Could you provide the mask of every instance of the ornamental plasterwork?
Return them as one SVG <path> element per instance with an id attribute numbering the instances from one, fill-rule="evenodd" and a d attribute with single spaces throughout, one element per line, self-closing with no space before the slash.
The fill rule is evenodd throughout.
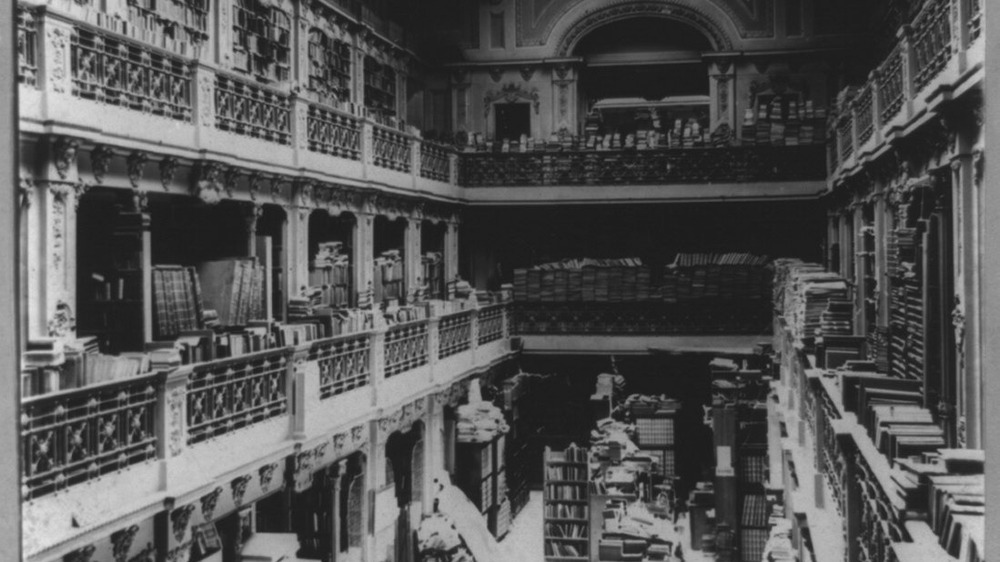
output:
<path id="1" fill-rule="evenodd" d="M 237 508 L 242 505 L 247 486 L 252 478 L 248 473 L 234 478 L 230 483 L 231 493 L 234 504 Z"/>
<path id="2" fill-rule="evenodd" d="M 252 201 L 256 201 L 258 193 L 260 192 L 261 184 L 264 180 L 264 177 L 262 173 L 258 171 L 253 171 L 248 176 L 248 192 Z"/>
<path id="3" fill-rule="evenodd" d="M 144 173 L 144 167 L 149 158 L 147 153 L 140 151 L 134 151 L 129 154 L 126 161 L 127 165 L 127 173 L 130 183 L 133 188 L 138 188 L 143 177 Z"/>
<path id="4" fill-rule="evenodd" d="M 109 147 L 105 145 L 97 145 L 92 149 L 90 154 L 91 162 L 91 167 L 94 178 L 97 183 L 101 184 L 109 169 L 111 161 L 114 155 L 114 151 Z"/>
<path id="5" fill-rule="evenodd" d="M 171 458 L 178 456 L 183 452 L 185 435 L 184 418 L 184 407 L 186 399 L 186 391 L 185 387 L 180 385 L 171 389 L 167 396 L 167 403 L 169 423 L 168 446 Z"/>
<path id="6" fill-rule="evenodd" d="M 139 525 L 133 525 L 129 527 L 115 532 L 110 537 L 113 549 L 113 557 L 116 562 L 126 562 L 128 558 L 128 554 L 130 550 L 135 537 L 139 529 Z"/>
<path id="7" fill-rule="evenodd" d="M 217 505 L 218 500 L 224 490 L 221 486 L 220 486 L 200 498 L 201 512 L 204 520 L 209 522 L 213 520 L 214 511 Z"/>
<path id="8" fill-rule="evenodd" d="M 190 558 L 192 542 L 188 541 L 168 551 L 166 558 L 167 562 L 187 562 Z"/>
<path id="9" fill-rule="evenodd" d="M 178 158 L 170 156 L 163 158 L 160 162 L 159 166 L 161 178 L 161 184 L 164 190 L 167 191 L 174 180 L 179 162 Z"/>
<path id="10" fill-rule="evenodd" d="M 260 467 L 258 471 L 259 479 L 259 484 L 262 492 L 267 493 L 269 490 L 275 473 L 278 467 L 278 463 L 274 462 Z"/>
<path id="11" fill-rule="evenodd" d="M 221 200 L 223 191 L 222 176 L 225 166 L 220 163 L 211 161 L 200 161 L 196 167 L 192 178 L 191 191 L 192 195 L 201 199 L 208 204 L 216 204 Z"/>
<path id="12" fill-rule="evenodd" d="M 52 145 L 53 153 L 53 159 L 56 170 L 60 178 L 65 180 L 68 176 L 71 165 L 75 164 L 76 154 L 80 144 L 78 140 L 66 137 L 59 137 L 54 140 Z"/>
<path id="13" fill-rule="evenodd" d="M 63 562 L 90 562 L 96 549 L 95 545 L 87 545 L 68 554 L 63 557 Z"/>
<path id="14" fill-rule="evenodd" d="M 222 185 L 228 197 L 233 198 L 237 184 L 242 173 L 239 167 L 233 166 L 227 166 L 223 174 Z"/>
<path id="15" fill-rule="evenodd" d="M 72 310 L 68 303 L 58 299 L 56 304 L 54 313 L 47 323 L 48 335 L 51 337 L 65 337 L 71 335 L 76 329 L 75 320 Z"/>
<path id="16" fill-rule="evenodd" d="M 50 78 L 49 82 L 54 92 L 61 93 L 65 93 L 68 82 L 69 72 L 66 66 L 66 62 L 69 58 L 66 53 L 70 40 L 70 31 L 62 27 L 55 25 L 51 26 L 47 26 L 46 37 L 46 46 L 52 51 L 50 56 L 45 59 L 51 62 L 52 66 L 48 71 Z"/>
<path id="17" fill-rule="evenodd" d="M 170 512 L 170 516 L 172 531 L 173 535 L 177 542 L 182 542 L 186 534 L 190 518 L 195 509 L 194 504 L 190 504 L 176 509 Z"/>
<path id="18" fill-rule="evenodd" d="M 383 417 L 378 420 L 379 434 L 382 439 L 387 438 L 388 435 L 398 430 L 403 431 L 408 431 L 414 423 L 420 419 L 425 412 L 426 405 L 423 397 L 413 402 L 405 405 L 388 416 Z"/>
<path id="19" fill-rule="evenodd" d="M 531 103 L 536 114 L 539 114 L 540 104 L 540 96 L 537 88 L 533 89 L 529 91 L 514 83 L 508 83 L 499 90 L 494 90 L 488 91 L 484 97 L 484 118 L 488 118 L 493 103 L 500 101 L 507 103 L 513 103 L 519 101 L 526 101 Z"/>

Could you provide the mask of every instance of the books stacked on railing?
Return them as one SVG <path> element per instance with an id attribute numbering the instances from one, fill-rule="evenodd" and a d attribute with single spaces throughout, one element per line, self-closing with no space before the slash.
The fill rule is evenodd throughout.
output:
<path id="1" fill-rule="evenodd" d="M 821 313 L 821 333 L 824 335 L 851 335 L 853 331 L 852 323 L 853 313 L 853 303 L 846 300 L 838 300 L 830 299 L 827 304 L 827 308 Z"/>
<path id="2" fill-rule="evenodd" d="M 747 301 L 761 301 L 770 298 L 772 291 L 771 286 L 771 275 L 766 270 L 770 258 L 744 252 L 736 253 L 683 253 L 676 256 L 673 262 L 665 268 L 662 283 L 662 297 L 664 301 L 674 303 L 691 299 L 716 298 L 737 299 Z"/>
<path id="3" fill-rule="evenodd" d="M 830 301 L 842 301 L 849 300 L 849 289 L 846 281 L 837 274 L 825 271 L 820 265 L 793 260 L 782 260 L 777 265 L 775 282 L 783 287 L 780 291 L 782 299 L 781 309 L 794 337 L 799 339 L 815 337 L 821 334 L 822 322 L 822 315 L 826 310 Z"/>
<path id="4" fill-rule="evenodd" d="M 580 301 L 591 302 L 631 302 L 649 298 L 652 292 L 650 270 L 637 258 L 598 259 L 590 258 L 575 258 L 535 266 L 529 269 L 517 269 L 514 273 L 514 298 L 521 301 L 550 302 Z"/>

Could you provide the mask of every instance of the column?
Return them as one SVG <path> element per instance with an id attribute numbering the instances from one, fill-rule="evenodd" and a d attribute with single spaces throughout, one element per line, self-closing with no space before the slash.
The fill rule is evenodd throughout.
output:
<path id="1" fill-rule="evenodd" d="M 835 265 L 833 250 L 835 244 L 839 247 L 839 223 L 837 214 L 831 211 L 827 212 L 826 260 L 825 267 L 829 270 L 834 270 Z"/>
<path id="2" fill-rule="evenodd" d="M 887 243 L 889 232 L 889 212 L 886 204 L 884 191 L 880 191 L 875 200 L 874 221 L 876 244 L 875 269 L 877 321 L 877 326 L 884 329 L 888 326 L 889 320 L 888 302 L 889 292 L 889 287 L 887 265 Z"/>
<path id="3" fill-rule="evenodd" d="M 375 214 L 358 212 L 356 218 L 353 235 L 351 262 L 353 270 L 353 283 L 355 294 L 355 302 L 358 307 L 365 308 L 371 307 L 373 286 L 374 223 Z"/>
<path id="4" fill-rule="evenodd" d="M 868 281 L 865 277 L 864 259 L 865 261 L 862 229 L 864 225 L 864 214 L 863 205 L 856 203 L 852 205 L 853 215 L 853 228 L 850 233 L 852 237 L 854 248 L 852 257 L 854 265 L 855 293 L 854 335 L 862 335 L 866 333 L 867 324 L 865 298 Z"/>
<path id="5" fill-rule="evenodd" d="M 214 39 L 218 50 L 217 59 L 221 67 L 227 69 L 232 69 L 234 64 L 233 55 L 233 6 L 236 0 L 219 0 L 216 4 L 217 8 L 216 13 L 218 20 L 218 25 L 213 29 Z"/>
<path id="6" fill-rule="evenodd" d="M 710 131 L 714 131 L 723 124 L 728 125 L 732 134 L 736 134 L 736 118 L 735 113 L 736 109 L 735 98 L 735 67 L 729 59 L 721 59 L 714 62 L 710 67 L 710 97 L 712 101 L 710 105 Z"/>
<path id="7" fill-rule="evenodd" d="M 557 132 L 564 129 L 573 135 L 578 131 L 577 104 L 577 78 L 576 69 L 566 63 L 560 63 L 555 66 L 552 73 L 552 90 L 553 94 L 552 107 L 554 108 L 551 132 Z M 544 135 L 545 131 L 539 130 L 533 132 L 536 137 L 540 134 Z"/>
<path id="8" fill-rule="evenodd" d="M 340 507 L 340 499 L 343 482 L 346 472 L 346 461 L 341 460 L 334 463 L 329 469 L 331 483 L 329 492 L 331 496 L 330 500 L 331 504 L 331 527 L 330 531 L 331 543 L 331 550 L 329 554 L 329 561 L 336 562 L 340 553 L 340 544 L 341 540 L 340 531 L 341 518 Z"/>
<path id="9" fill-rule="evenodd" d="M 49 137 L 40 143 L 46 160 L 35 184 L 33 202 L 27 209 L 28 227 L 28 282 L 27 286 L 29 329 L 28 337 L 74 337 L 76 308 L 76 213 L 78 202 L 77 188 L 80 184 L 77 172 L 76 157 L 79 141 L 65 137 Z"/>
<path id="10" fill-rule="evenodd" d="M 444 278 L 446 285 L 447 299 L 454 299 L 454 283 L 457 279 L 459 275 L 459 251 L 458 234 L 459 220 L 455 218 L 446 222 L 444 245 Z"/>
<path id="11" fill-rule="evenodd" d="M 408 304 L 415 302 L 417 291 L 423 283 L 423 274 L 421 264 L 421 218 L 407 217 L 404 234 L 404 268 L 405 282 L 404 293 Z"/>
<path id="12" fill-rule="evenodd" d="M 961 156 L 962 165 L 954 178 L 957 195 L 954 212 L 959 230 L 956 255 L 960 260 L 956 268 L 962 283 L 956 282 L 956 293 L 961 297 L 953 317 L 955 323 L 959 384 L 959 401 L 958 438 L 959 444 L 972 448 L 983 448 L 982 431 L 982 337 L 981 280 L 982 264 L 981 251 L 983 240 L 982 173 L 983 153 L 981 148 L 976 148 L 970 157 Z"/>
<path id="13" fill-rule="evenodd" d="M 305 288 L 308 284 L 308 221 L 310 212 L 310 208 L 295 206 L 285 206 L 288 220 L 287 228 L 286 270 L 288 274 L 288 288 L 287 297 L 298 296 L 302 295 Z"/>
<path id="14" fill-rule="evenodd" d="M 177 460 L 186 449 L 187 430 L 186 426 L 187 414 L 187 395 L 186 390 L 187 372 L 174 371 L 166 380 L 164 389 L 158 398 L 157 446 L 160 463 L 160 489 L 164 491 L 181 488 L 188 482 L 183 474 L 176 465 L 183 462 L 183 459 Z"/>

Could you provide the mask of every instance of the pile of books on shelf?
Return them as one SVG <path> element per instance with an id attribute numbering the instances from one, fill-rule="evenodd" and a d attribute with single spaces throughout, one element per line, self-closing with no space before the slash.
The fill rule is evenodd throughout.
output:
<path id="1" fill-rule="evenodd" d="M 815 107 L 812 100 L 799 101 L 795 99 L 784 99 L 780 96 L 776 96 L 768 102 L 759 104 L 755 112 L 753 108 L 748 108 L 745 113 L 742 125 L 741 142 L 748 145 L 793 146 L 825 143 L 826 136 L 826 109 Z"/>
<path id="2" fill-rule="evenodd" d="M 780 260 L 776 263 L 775 284 L 782 286 L 781 292 L 782 302 L 781 309 L 794 337 L 798 339 L 814 337 L 821 335 L 821 318 L 831 300 L 840 301 L 849 300 L 850 292 L 847 282 L 837 274 L 827 271 L 819 264 L 802 262 L 801 260 Z"/>
<path id="3" fill-rule="evenodd" d="M 515 300 L 534 302 L 632 302 L 649 300 L 652 291 L 650 271 L 639 258 L 600 259 L 580 258 L 538 265 L 528 269 L 515 269 L 513 287 Z"/>
<path id="4" fill-rule="evenodd" d="M 846 300 L 840 300 L 830 299 L 827 304 L 827 308 L 821 313 L 821 333 L 824 335 L 851 335 L 853 331 L 852 323 L 853 315 L 853 303 Z"/>
<path id="5" fill-rule="evenodd" d="M 194 268 L 175 265 L 157 265 L 152 268 L 152 278 L 154 302 L 154 339 L 163 339 L 172 337 L 184 331 L 197 329 L 202 326 L 203 314 L 203 300 L 199 275 Z"/>
<path id="6" fill-rule="evenodd" d="M 926 519 L 933 532 L 937 535 L 939 544 L 950 556 L 960 560 L 981 561 L 985 559 L 984 549 L 985 527 L 985 500 L 984 451 L 964 449 L 941 449 L 906 458 L 895 459 L 891 475 L 898 497 L 905 503 L 907 512 Z"/>
<path id="7" fill-rule="evenodd" d="M 255 258 L 234 258 L 202 262 L 197 268 L 200 292 L 206 309 L 213 309 L 218 316 L 219 326 L 242 326 L 254 319 L 261 319 L 263 315 L 263 282 L 265 275 L 263 268 L 257 264 Z"/>
<path id="8" fill-rule="evenodd" d="M 404 277 L 404 268 L 401 251 L 397 249 L 390 249 L 383 252 L 374 258 L 375 278 L 375 293 L 374 298 L 378 302 L 388 299 L 397 299 L 402 298 L 402 284 Z"/>
<path id="9" fill-rule="evenodd" d="M 350 294 L 350 278 L 349 255 L 342 253 L 343 243 L 338 241 L 319 243 L 317 254 L 310 263 L 308 296 L 312 305 L 326 305 L 342 307 L 348 306 Z"/>
<path id="10" fill-rule="evenodd" d="M 683 253 L 676 256 L 673 262 L 665 268 L 661 286 L 661 294 L 664 301 L 672 303 L 682 302 L 694 299 L 711 298 L 738 299 L 744 301 L 761 301 L 769 299 L 772 293 L 771 282 L 772 275 L 768 270 L 769 258 L 744 252 L 732 253 Z"/>

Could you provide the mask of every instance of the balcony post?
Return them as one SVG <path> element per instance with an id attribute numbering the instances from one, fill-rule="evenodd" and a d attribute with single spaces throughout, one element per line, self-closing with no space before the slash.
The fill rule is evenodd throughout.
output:
<path id="1" fill-rule="evenodd" d="M 288 248 L 287 252 L 288 260 L 288 296 L 298 296 L 302 294 L 303 290 L 308 284 L 308 265 L 309 261 L 308 250 L 309 217 L 311 208 L 290 205 L 285 208 L 289 229 Z"/>
<path id="2" fill-rule="evenodd" d="M 971 17 L 971 2 L 967 0 L 950 0 L 950 21 L 953 32 L 951 37 L 952 41 L 951 52 L 958 57 L 958 69 L 960 75 L 964 73 L 968 67 L 967 47 L 970 41 L 970 32 L 969 25 Z"/>
<path id="3" fill-rule="evenodd" d="M 385 350 L 386 328 L 384 324 L 376 321 L 376 326 L 370 335 L 371 339 L 371 351 L 370 356 L 371 366 L 372 406 L 376 406 L 379 401 L 379 391 L 382 384 L 385 379 Z"/>
<path id="4" fill-rule="evenodd" d="M 293 350 L 290 354 L 290 360 L 288 364 L 288 389 L 287 394 L 289 402 L 290 422 L 291 426 L 290 431 L 292 439 L 297 440 L 305 439 L 307 432 L 307 413 L 311 406 L 316 407 L 310 402 L 318 402 L 320 396 L 319 377 L 316 371 L 317 363 L 308 361 L 308 345 L 304 345 Z"/>
<path id="5" fill-rule="evenodd" d="M 417 189 L 419 185 L 419 179 L 421 175 L 422 164 L 421 160 L 421 156 L 423 148 L 423 140 L 419 138 L 414 138 L 410 144 L 410 152 L 411 162 L 410 173 L 413 179 L 413 185 L 414 189 Z"/>
<path id="6" fill-rule="evenodd" d="M 192 99 L 193 117 L 196 130 L 197 145 L 202 147 L 205 143 L 203 136 L 206 131 L 215 127 L 216 110 L 215 106 L 216 90 L 215 72 L 210 68 L 201 64 L 192 63 Z"/>
<path id="7" fill-rule="evenodd" d="M 233 33 L 232 15 L 235 0 L 220 0 L 215 2 L 216 8 L 217 24 L 212 31 L 216 36 L 217 60 L 222 68 L 231 70 L 234 66 L 233 41 L 232 37 Z"/>
<path id="8" fill-rule="evenodd" d="M 358 212 L 353 230 L 353 237 L 351 261 L 353 272 L 353 286 L 356 293 L 354 300 L 355 305 L 361 308 L 367 308 L 374 297 L 372 293 L 373 289 L 374 222 L 374 214 L 363 212 Z"/>
<path id="9" fill-rule="evenodd" d="M 472 310 L 470 316 L 470 329 L 469 331 L 470 345 L 469 349 L 470 353 L 470 367 L 478 366 L 478 346 L 479 324 L 479 310 L 478 307 Z"/>
<path id="10" fill-rule="evenodd" d="M 422 281 L 421 260 L 421 218 L 409 215 L 405 220 L 404 243 L 404 289 L 403 294 L 408 304 L 416 302 L 417 293 Z"/>
<path id="11" fill-rule="evenodd" d="M 444 264 L 443 271 L 447 294 L 445 299 L 452 300 L 455 298 L 455 282 L 459 274 L 458 269 L 459 260 L 458 251 L 459 246 L 458 239 L 458 233 L 459 221 L 456 215 L 446 222 L 446 227 L 444 241 Z"/>
<path id="12" fill-rule="evenodd" d="M 428 336 L 427 340 L 428 350 L 428 362 L 430 374 L 430 379 L 432 382 L 438 378 L 437 373 L 437 363 L 439 359 L 440 331 L 440 316 L 429 317 L 427 322 L 428 328 Z"/>
<path id="13" fill-rule="evenodd" d="M 303 166 L 302 162 L 308 150 L 308 123 L 309 101 L 295 94 L 291 95 L 291 133 L 293 153 L 293 161 L 296 166 Z"/>
<path id="14" fill-rule="evenodd" d="M 181 456 L 187 447 L 187 386 L 189 369 L 182 368 L 166 374 L 163 390 L 157 400 L 157 452 L 161 462 L 160 479 L 160 489 L 165 491 L 184 483 L 171 481 L 171 474 L 176 471 L 171 467 L 177 463 L 176 458 Z"/>
<path id="15" fill-rule="evenodd" d="M 374 164 L 374 137 L 373 123 L 366 118 L 361 120 L 361 132 L 362 138 L 361 147 L 362 179 L 367 179 L 369 175 L 369 170 Z"/>
<path id="16" fill-rule="evenodd" d="M 879 92 L 879 81 L 880 75 L 877 67 L 869 73 L 868 80 L 869 87 L 871 88 L 871 100 L 872 126 L 873 130 L 872 137 L 872 146 L 877 147 L 881 145 L 883 139 L 881 121 L 881 116 L 882 110 Z"/>
<path id="17" fill-rule="evenodd" d="M 54 18 L 51 14 L 46 12 L 39 22 L 39 29 L 38 33 L 43 39 L 37 42 L 38 53 L 37 58 L 39 66 L 39 88 L 44 91 L 47 99 L 46 107 L 51 107 L 55 100 L 72 94 L 73 67 L 72 62 L 72 38 L 75 33 L 74 27 L 70 24 Z"/>
<path id="18" fill-rule="evenodd" d="M 902 73 L 903 108 L 901 112 L 903 113 L 903 122 L 908 122 L 913 114 L 913 105 L 915 94 L 915 85 L 914 80 L 917 70 L 915 67 L 915 57 L 912 51 L 911 41 L 912 33 L 912 29 L 909 24 L 904 24 L 897 33 L 900 47 L 900 55 L 903 60 L 901 65 Z"/>
<path id="19" fill-rule="evenodd" d="M 450 152 L 448 156 L 449 168 L 449 183 L 454 186 L 459 185 L 459 158 L 458 153 Z"/>

